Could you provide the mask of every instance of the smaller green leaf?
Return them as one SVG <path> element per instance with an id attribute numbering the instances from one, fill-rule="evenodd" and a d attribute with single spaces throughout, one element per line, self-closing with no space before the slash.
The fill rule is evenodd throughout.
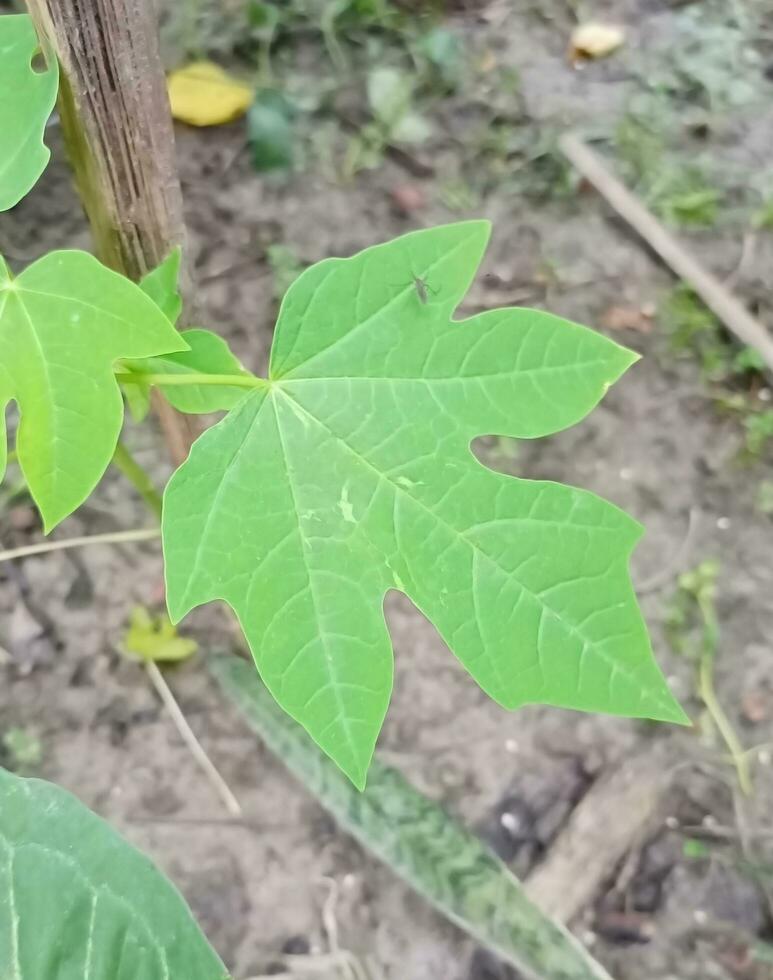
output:
<path id="1" fill-rule="evenodd" d="M 462 78 L 464 66 L 463 59 L 463 45 L 459 36 L 454 32 L 444 27 L 435 27 L 420 39 L 417 45 L 418 53 L 426 58 L 438 81 L 448 89 L 453 89 L 458 85 Z"/>
<path id="2" fill-rule="evenodd" d="M 688 859 L 695 860 L 699 860 L 707 858 L 711 856 L 711 851 L 704 841 L 693 838 L 686 838 L 683 843 L 683 856 Z"/>
<path id="3" fill-rule="evenodd" d="M 180 636 L 176 628 L 165 613 L 154 617 L 144 606 L 137 606 L 132 610 L 129 629 L 123 642 L 126 652 L 143 660 L 158 662 L 178 662 L 189 658 L 198 650 L 198 644 L 192 639 Z"/>
<path id="4" fill-rule="evenodd" d="M 41 780 L 20 778 L 0 769 L 0 977 L 16 980 L 228 980 L 225 967 L 205 939 L 178 891 L 146 858 L 65 790 Z"/>
<path id="5" fill-rule="evenodd" d="M 253 376 L 246 371 L 230 350 L 224 340 L 210 331 L 200 328 L 194 328 L 181 332 L 180 337 L 187 342 L 189 350 L 140 360 L 128 360 L 124 363 L 134 375 L 175 374 L 191 374 L 232 375 L 242 378 Z M 165 397 L 179 411 L 189 414 L 201 414 L 229 410 L 245 395 L 244 386 L 213 385 L 201 385 L 167 386 L 163 388 Z M 130 405 L 147 411 L 148 385 L 141 381 L 124 385 Z M 128 395 L 130 389 L 136 389 L 132 395 Z"/>
<path id="6" fill-rule="evenodd" d="M 249 26 L 254 37 L 266 44 L 271 42 L 281 19 L 280 11 L 274 4 L 265 2 L 261 0 L 248 0 L 246 12 Z"/>
<path id="7" fill-rule="evenodd" d="M 185 348 L 185 340 L 137 285 L 98 262 L 92 255 L 77 251 L 56 251 L 42 257 L 13 279 L 4 263 L 0 262 L 0 417 L 11 399 L 18 403 L 21 418 L 16 443 L 20 467 L 48 531 L 79 506 L 92 491 L 112 459 L 123 420 L 123 407 L 114 370 L 116 361 L 123 358 L 143 358 Z"/>
<path id="8" fill-rule="evenodd" d="M 416 144 L 424 142 L 432 135 L 432 126 L 426 118 L 418 113 L 408 112 L 398 121 L 392 129 L 391 136 L 396 141 L 405 143 Z"/>
<path id="9" fill-rule="evenodd" d="M 267 89 L 257 93 L 248 113 L 247 127 L 253 163 L 257 170 L 265 171 L 289 168 L 293 163 L 294 149 L 293 117 L 295 113 L 294 106 L 282 91 Z"/>
<path id="10" fill-rule="evenodd" d="M 58 66 L 55 58 L 50 56 L 44 71 L 33 68 L 32 62 L 40 47 L 33 23 L 28 15 L 0 15 L 0 211 L 7 210 L 19 202 L 37 181 L 48 163 L 50 152 L 43 142 L 43 134 L 47 120 L 55 104 L 58 88 Z"/>
<path id="11" fill-rule="evenodd" d="M 375 118 L 388 127 L 394 126 L 410 107 L 413 89 L 413 83 L 409 76 L 395 68 L 379 67 L 370 72 L 367 79 L 367 95 L 370 108 Z"/>
<path id="12" fill-rule="evenodd" d="M 157 305 L 173 324 L 177 321 L 182 309 L 182 300 L 179 293 L 178 286 L 179 273 L 181 260 L 181 250 L 178 245 L 169 254 L 159 266 L 143 277 L 140 283 L 140 287 Z"/>

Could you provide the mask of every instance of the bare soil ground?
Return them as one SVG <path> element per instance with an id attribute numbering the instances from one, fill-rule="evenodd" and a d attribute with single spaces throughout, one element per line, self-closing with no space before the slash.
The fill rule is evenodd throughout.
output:
<path id="1" fill-rule="evenodd" d="M 676 163 L 687 169 L 699 153 L 721 163 L 729 176 L 712 227 L 682 232 L 684 242 L 720 276 L 734 274 L 737 291 L 769 318 L 773 304 L 773 232 L 751 230 L 743 196 L 773 156 L 773 45 L 759 5 L 620 0 L 593 4 L 593 16 L 626 25 L 627 45 L 614 57 L 576 71 L 565 60 L 571 5 L 495 2 L 448 18 L 478 62 L 488 56 L 498 65 L 491 79 L 435 105 L 436 136 L 416 154 L 435 171 L 420 178 L 392 157 L 347 183 L 331 176 L 334 147 L 287 180 L 266 179 L 252 170 L 241 124 L 199 133 L 180 127 L 177 139 L 203 323 L 222 332 L 251 369 L 265 368 L 276 306 L 266 246 L 280 241 L 306 263 L 356 250 L 415 227 L 477 214 L 494 220 L 493 242 L 467 308 L 529 303 L 606 330 L 642 353 L 642 359 L 585 422 L 565 433 L 533 443 L 480 442 L 481 458 L 518 476 L 556 479 L 597 491 L 634 514 L 647 530 L 632 564 L 658 657 L 697 725 L 684 731 L 536 707 L 509 714 L 488 701 L 449 654 L 433 629 L 407 601 L 390 601 L 388 613 L 396 654 L 396 687 L 380 749 L 412 782 L 489 840 L 520 875 L 543 860 L 574 807 L 596 780 L 645 747 L 672 740 L 678 766 L 658 822 L 622 862 L 574 924 L 618 980 L 759 980 L 773 975 L 764 944 L 771 936 L 773 778 L 768 747 L 773 741 L 773 525 L 758 504 L 759 487 L 773 476 L 771 450 L 745 455 L 743 423 L 721 408 L 695 357 L 675 353 L 659 313 L 674 281 L 589 190 L 572 183 L 549 152 L 527 165 L 522 151 L 479 157 L 481 132 L 506 120 L 509 139 L 546 137 L 563 125 L 608 137 L 625 117 L 633 98 L 658 86 L 658 74 L 713 50 L 715 27 L 723 57 L 740 38 L 740 62 L 709 67 L 719 80 L 750 83 L 740 103 L 709 105 L 705 132 L 672 132 Z M 256 740 L 219 695 L 198 658 L 168 674 L 185 714 L 248 813 L 250 826 L 230 824 L 138 667 L 121 656 L 119 646 L 133 605 L 161 606 L 163 591 L 159 548 L 148 545 L 64 552 L 0 566 L 0 734 L 20 728 L 39 741 L 42 754 L 33 771 L 72 790 L 153 857 L 181 888 L 210 939 L 238 978 L 279 972 L 282 952 L 317 954 L 328 950 L 334 920 L 340 947 L 372 961 L 373 980 L 493 980 L 512 976 L 350 840 Z M 710 557 L 719 560 L 717 692 L 746 747 L 753 748 L 754 794 L 742 800 L 724 749 L 697 699 L 694 663 L 674 653 L 665 630 L 679 573 Z M 88 247 L 87 232 L 71 189 L 56 128 L 50 130 L 55 159 L 34 195 L 2 220 L 0 251 L 18 265 L 53 247 Z M 95 495 L 62 529 L 63 537 L 148 524 L 141 504 L 117 474 L 108 473 Z M 0 526 L 4 547 L 38 539 L 38 521 L 22 495 L 4 506 Z M 161 480 L 167 473 L 159 434 L 130 426 L 126 437 L 140 460 Z M 217 618 L 204 613 L 190 619 L 204 650 L 228 645 Z M 449 208 L 449 187 L 486 172 L 469 207 Z M 518 71 L 517 107 L 498 109 L 501 68 Z M 727 382 L 764 400 L 770 393 L 759 376 Z M 408 186 L 419 204 L 407 213 L 394 205 Z M 680 89 L 673 104 L 689 118 L 696 107 Z M 322 52 L 304 70 L 330 71 Z M 626 819 L 612 808 L 599 821 Z M 315 977 L 343 976 L 321 966 Z M 5 764 L 22 766 L 7 747 Z M 620 329 L 620 309 L 634 328 Z"/>

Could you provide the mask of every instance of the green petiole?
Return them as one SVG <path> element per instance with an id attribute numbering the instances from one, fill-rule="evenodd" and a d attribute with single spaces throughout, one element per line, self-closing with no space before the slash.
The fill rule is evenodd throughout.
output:
<path id="1" fill-rule="evenodd" d="M 117 381 L 122 384 L 142 384 L 160 386 L 208 385 L 231 386 L 248 388 L 267 387 L 269 383 L 266 379 L 247 375 L 198 373 L 194 372 L 175 374 L 149 374 L 133 372 L 122 372 L 115 375 Z"/>

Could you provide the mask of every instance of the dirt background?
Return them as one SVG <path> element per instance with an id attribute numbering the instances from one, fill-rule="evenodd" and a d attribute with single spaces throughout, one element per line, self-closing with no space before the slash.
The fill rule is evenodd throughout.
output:
<path id="1" fill-rule="evenodd" d="M 365 112 L 361 72 L 334 76 L 324 46 L 304 35 L 280 54 L 280 73 L 300 88 L 331 82 L 332 99 L 299 122 L 303 152 L 292 175 L 262 177 L 252 168 L 243 123 L 199 132 L 179 126 L 177 139 L 202 323 L 223 333 L 249 368 L 264 370 L 277 302 L 268 245 L 282 243 L 303 264 L 348 253 L 414 228 L 467 216 L 487 216 L 495 222 L 493 240 L 467 309 L 527 302 L 608 331 L 644 356 L 586 421 L 565 433 L 533 443 L 481 440 L 480 455 L 490 464 L 521 476 L 556 479 L 597 491 L 635 515 L 647 529 L 632 565 L 658 658 L 697 726 L 685 731 L 536 707 L 509 714 L 486 700 L 408 601 L 390 601 L 388 613 L 396 654 L 396 685 L 379 750 L 422 790 L 484 836 L 521 876 L 544 859 L 575 806 L 595 781 L 648 748 L 670 739 L 679 766 L 658 816 L 575 922 L 577 932 L 619 980 L 745 980 L 773 977 L 771 942 L 773 663 L 773 528 L 763 497 L 773 471 L 770 445 L 748 451 L 745 419 L 763 412 L 771 394 L 762 375 L 746 371 L 706 371 L 706 358 L 736 356 L 718 327 L 675 347 L 671 276 L 586 187 L 577 182 L 551 147 L 555 134 L 568 125 L 599 139 L 612 164 L 657 205 L 660 199 L 619 137 L 637 99 L 660 97 L 667 155 L 655 169 L 682 174 L 706 158 L 719 206 L 704 227 L 679 229 L 683 242 L 771 322 L 773 233 L 754 222 L 773 151 L 773 17 L 763 4 L 630 0 L 582 5 L 494 0 L 486 6 L 447 12 L 439 20 L 463 40 L 466 83 L 428 102 L 432 140 L 345 180 L 335 171 L 352 133 L 340 120 Z M 168 872 L 186 896 L 206 933 L 237 978 L 282 973 L 284 953 L 304 955 L 303 976 L 347 976 L 319 959 L 334 939 L 363 962 L 363 976 L 401 980 L 495 980 L 514 977 L 353 843 L 254 737 L 219 695 L 198 657 L 167 674 L 186 716 L 244 807 L 251 826 L 230 823 L 138 666 L 119 652 L 130 611 L 138 602 L 158 610 L 163 598 L 159 548 L 148 544 L 58 553 L 0 565 L 0 722 L 5 765 L 59 782 L 112 822 Z M 716 691 L 751 756 L 755 793 L 743 799 L 726 751 L 698 701 L 694 663 L 674 647 L 698 642 L 699 621 L 677 622 L 678 575 L 709 558 L 720 562 L 715 599 L 721 634 L 716 664 Z M 54 160 L 33 195 L 1 220 L 0 250 L 18 267 L 52 247 L 89 247 L 55 124 L 48 129 Z M 142 505 L 117 473 L 109 472 L 93 497 L 61 530 L 62 537 L 147 525 Z M 624 25 L 627 44 L 612 57 L 577 69 L 566 59 L 567 40 L 578 15 Z M 39 525 L 11 470 L 0 522 L 4 547 L 39 540 Z M 126 441 L 160 481 L 167 473 L 161 437 L 151 428 L 128 425 Z M 205 649 L 227 645 L 215 616 L 197 613 L 190 628 Z M 231 61 L 239 27 L 223 12 L 216 46 Z M 173 62 L 180 42 L 172 26 L 165 36 Z M 598 821 L 629 820 L 611 808 Z"/>

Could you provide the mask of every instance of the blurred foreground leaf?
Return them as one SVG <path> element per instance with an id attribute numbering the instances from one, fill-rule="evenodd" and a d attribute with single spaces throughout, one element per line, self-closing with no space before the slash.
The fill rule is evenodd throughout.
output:
<path id="1" fill-rule="evenodd" d="M 62 788 L 40 780 L 20 778 L 0 769 L 0 977 L 15 980 L 226 980 L 227 972 L 194 921 L 180 894 L 147 858 L 133 848 L 108 825 Z"/>

